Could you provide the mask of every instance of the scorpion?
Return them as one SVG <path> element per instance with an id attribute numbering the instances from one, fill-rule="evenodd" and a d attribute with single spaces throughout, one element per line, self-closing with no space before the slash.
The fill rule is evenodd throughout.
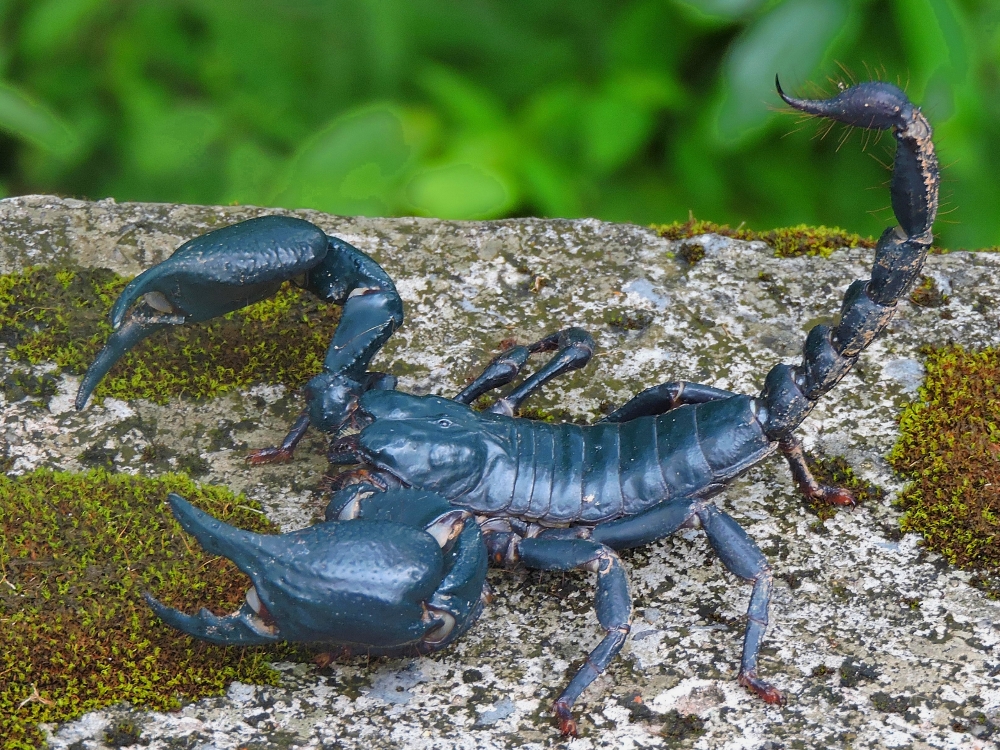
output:
<path id="1" fill-rule="evenodd" d="M 618 551 L 660 540 L 683 528 L 701 529 L 724 567 L 751 587 L 737 681 L 766 703 L 782 705 L 786 696 L 758 674 L 758 657 L 769 619 L 773 571 L 756 543 L 713 499 L 735 479 L 776 451 L 786 458 L 797 486 L 808 497 L 837 505 L 855 504 L 849 491 L 822 485 L 810 474 L 796 430 L 821 397 L 841 380 L 893 315 L 897 303 L 918 276 L 929 248 L 938 204 L 939 173 L 928 120 L 897 86 L 878 81 L 856 84 L 825 100 L 787 96 L 776 77 L 777 93 L 793 110 L 863 128 L 892 131 L 897 143 L 890 192 L 896 222 L 878 239 L 870 278 L 849 285 L 836 326 L 816 325 L 806 337 L 801 365 L 776 364 L 766 375 L 761 393 L 751 397 L 688 381 L 667 382 L 645 390 L 594 425 L 548 424 L 512 416 L 524 399 L 552 378 L 587 364 L 594 342 L 582 329 L 570 328 L 499 354 L 471 384 L 452 398 L 398 392 L 394 376 L 368 370 L 372 358 L 403 320 L 402 303 L 389 276 L 367 255 L 303 220 L 280 216 L 260 217 L 199 236 L 129 283 L 111 310 L 114 331 L 82 381 L 76 404 L 82 409 L 95 386 L 123 353 L 157 329 L 211 318 L 264 298 L 289 279 L 344 310 L 319 374 L 304 386 L 307 406 L 280 445 L 250 453 L 250 464 L 289 459 L 310 423 L 331 434 L 330 463 L 352 466 L 334 481 L 324 523 L 282 535 L 259 535 L 233 528 L 172 495 L 169 503 L 181 526 L 210 551 L 231 559 L 253 581 L 244 603 L 233 615 L 183 614 L 146 595 L 151 608 L 167 623 L 193 636 L 220 644 L 261 644 L 289 641 L 335 644 L 346 653 L 428 653 L 448 645 L 472 625 L 487 600 L 486 564 L 546 570 L 580 569 L 596 573 L 595 611 L 605 634 L 554 702 L 551 710 L 563 735 L 577 735 L 572 705 L 618 654 L 630 631 L 632 605 L 627 575 Z M 469 407 L 480 395 L 513 382 L 532 353 L 556 351 L 552 359 L 482 413 Z"/>

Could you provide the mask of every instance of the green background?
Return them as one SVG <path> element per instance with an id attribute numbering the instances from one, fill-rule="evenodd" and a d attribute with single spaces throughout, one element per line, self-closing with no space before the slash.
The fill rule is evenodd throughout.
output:
<path id="1" fill-rule="evenodd" d="M 0 0 L 0 189 L 7 195 L 42 192 L 89 198 L 310 207 L 341 214 L 418 215 L 463 219 L 511 216 L 592 217 L 645 223 L 701 218 L 759 229 L 799 223 L 828 224 L 876 236 L 892 219 L 886 187 L 893 140 L 824 127 L 786 112 L 772 90 L 775 72 L 792 94 L 819 95 L 834 93 L 838 82 L 879 78 L 902 84 L 933 121 L 943 169 L 941 243 L 950 248 L 1000 245 L 1000 120 L 1000 2 L 967 0 L 607 0 Z"/>

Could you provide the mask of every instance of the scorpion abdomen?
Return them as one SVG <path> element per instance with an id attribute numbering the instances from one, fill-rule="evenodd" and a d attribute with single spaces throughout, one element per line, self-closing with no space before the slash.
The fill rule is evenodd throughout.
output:
<path id="1" fill-rule="evenodd" d="M 747 396 L 737 396 L 719 401 L 682 406 L 657 416 L 647 416 L 620 423 L 603 423 L 582 427 L 570 424 L 550 425 L 516 419 L 518 439 L 517 476 L 504 514 L 548 525 L 579 523 L 595 524 L 642 512 L 652 506 L 675 499 L 712 495 L 729 481 L 775 450 L 756 418 L 754 400 Z"/>

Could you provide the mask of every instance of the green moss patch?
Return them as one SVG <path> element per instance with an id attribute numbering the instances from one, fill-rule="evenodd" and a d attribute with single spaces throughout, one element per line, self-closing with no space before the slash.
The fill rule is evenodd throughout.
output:
<path id="1" fill-rule="evenodd" d="M 190 612 L 206 604 L 221 613 L 234 610 L 244 595 L 248 580 L 227 559 L 204 554 L 196 542 L 181 530 L 164 503 L 168 492 L 176 491 L 210 513 L 246 529 L 273 531 L 268 520 L 245 499 L 219 487 L 197 486 L 182 474 L 150 479 L 95 470 L 82 475 L 38 470 L 17 479 L 0 475 L 0 744 L 6 750 L 37 748 L 43 743 L 37 723 L 63 721 L 119 701 L 157 709 L 177 708 L 181 701 L 219 693 L 233 680 L 272 684 L 276 677 L 258 650 L 217 647 L 196 641 L 162 624 L 145 605 L 140 592 L 149 591 L 166 603 Z"/>
<path id="2" fill-rule="evenodd" d="M 747 229 L 741 226 L 734 229 L 728 225 L 698 220 L 692 217 L 686 221 L 652 227 L 667 240 L 681 240 L 710 233 L 747 241 L 762 241 L 773 247 L 778 257 L 795 257 L 805 255 L 829 256 L 836 249 L 847 247 L 858 247 L 875 248 L 875 240 L 837 228 L 801 225 L 762 231 Z M 697 262 L 700 256 L 693 260 L 686 257 L 687 262 Z"/>
<path id="3" fill-rule="evenodd" d="M 1000 350 L 993 348 L 974 353 L 955 346 L 925 350 L 927 375 L 919 394 L 920 400 L 906 406 L 900 420 L 900 437 L 889 458 L 893 468 L 912 481 L 896 501 L 904 511 L 901 529 L 922 534 L 927 547 L 940 553 L 952 563 L 966 569 L 975 569 L 994 577 L 1000 570 Z"/>
<path id="4" fill-rule="evenodd" d="M 164 404 L 172 396 L 208 397 L 257 382 L 282 383 L 296 388 L 321 370 L 323 358 L 339 318 L 340 310 L 287 283 L 274 297 L 218 319 L 201 324 L 175 327 L 155 333 L 122 358 L 96 389 L 95 396 L 113 396 L 127 400 L 142 397 Z M 53 362 L 70 374 L 82 375 L 112 332 L 107 317 L 114 301 L 128 280 L 104 269 L 33 267 L 16 274 L 0 275 L 0 341 L 7 344 L 10 358 L 30 363 Z M 23 383 L 9 383 L 4 388 L 26 390 Z"/>

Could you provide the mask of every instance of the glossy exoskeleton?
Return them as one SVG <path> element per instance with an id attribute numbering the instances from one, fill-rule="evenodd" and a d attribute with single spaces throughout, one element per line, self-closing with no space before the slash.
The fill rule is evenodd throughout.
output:
<path id="1" fill-rule="evenodd" d="M 372 355 L 401 320 L 401 308 L 390 279 L 367 256 L 301 221 L 268 216 L 199 237 L 130 284 L 115 307 L 114 323 L 124 321 L 83 382 L 79 406 L 116 357 L 154 327 L 211 317 L 268 294 L 280 280 L 306 273 L 307 288 L 346 306 L 322 374 L 308 386 L 309 408 L 280 447 L 253 453 L 252 462 L 288 458 L 309 421 L 335 434 L 349 417 L 361 431 L 331 443 L 331 462 L 364 465 L 342 475 L 346 493 L 355 481 L 368 492 L 383 487 L 395 503 L 403 487 L 432 492 L 475 517 L 490 563 L 553 570 L 585 569 L 597 573 L 596 612 L 606 634 L 552 706 L 563 734 L 577 733 L 571 705 L 619 652 L 630 630 L 632 607 L 626 572 L 616 550 L 647 544 L 685 527 L 702 529 L 725 567 L 752 585 L 738 681 L 769 704 L 783 704 L 784 695 L 758 675 L 758 656 L 767 625 L 773 572 L 757 545 L 713 499 L 734 479 L 775 451 L 785 455 L 799 488 L 808 496 L 844 506 L 854 502 L 847 491 L 821 486 L 810 474 L 794 431 L 822 396 L 839 382 L 893 315 L 897 302 L 918 276 L 930 245 L 938 201 L 938 168 L 927 120 L 897 86 L 872 81 L 847 88 L 829 100 L 802 100 L 778 93 L 793 109 L 863 128 L 891 131 L 898 142 L 890 193 L 898 226 L 886 230 L 878 241 L 870 279 L 855 281 L 845 293 L 837 326 L 816 325 L 806 337 L 802 364 L 773 366 L 758 396 L 741 395 L 694 383 L 670 382 L 645 390 L 596 425 L 547 424 L 511 417 L 522 400 L 555 375 L 584 365 L 593 351 L 593 340 L 575 327 L 499 355 L 480 377 L 453 399 L 391 391 L 391 379 L 365 370 Z M 261 601 L 279 625 L 274 637 L 310 641 L 353 642 L 353 623 L 371 623 L 377 605 L 361 604 L 338 631 L 321 633 L 307 624 L 332 605 L 310 599 L 268 599 L 286 567 L 260 557 L 250 573 Z M 483 414 L 467 406 L 489 389 L 511 382 L 532 352 L 554 350 L 556 357 Z M 158 605 L 156 612 L 187 633 L 224 642 L 243 642 L 238 631 L 228 635 L 208 615 L 190 618 Z M 442 632 L 412 607 L 394 609 L 387 632 Z M 318 532 L 280 538 L 345 565 L 340 548 Z M 338 494 L 329 517 L 353 513 L 351 503 Z M 127 318 L 124 312 L 143 293 L 146 301 Z M 302 590 L 309 590 L 310 567 L 300 575 Z M 480 580 L 470 574 L 463 585 L 470 593 Z M 373 527 L 349 526 L 353 533 L 364 537 Z M 242 553 L 230 547 L 218 550 L 239 561 Z M 468 623 L 458 616 L 450 638 Z M 215 537 L 196 531 L 203 544 Z M 328 585 L 316 575 L 316 591 Z M 469 592 L 462 606 L 474 609 Z M 405 564 L 411 552 L 399 552 Z"/>

